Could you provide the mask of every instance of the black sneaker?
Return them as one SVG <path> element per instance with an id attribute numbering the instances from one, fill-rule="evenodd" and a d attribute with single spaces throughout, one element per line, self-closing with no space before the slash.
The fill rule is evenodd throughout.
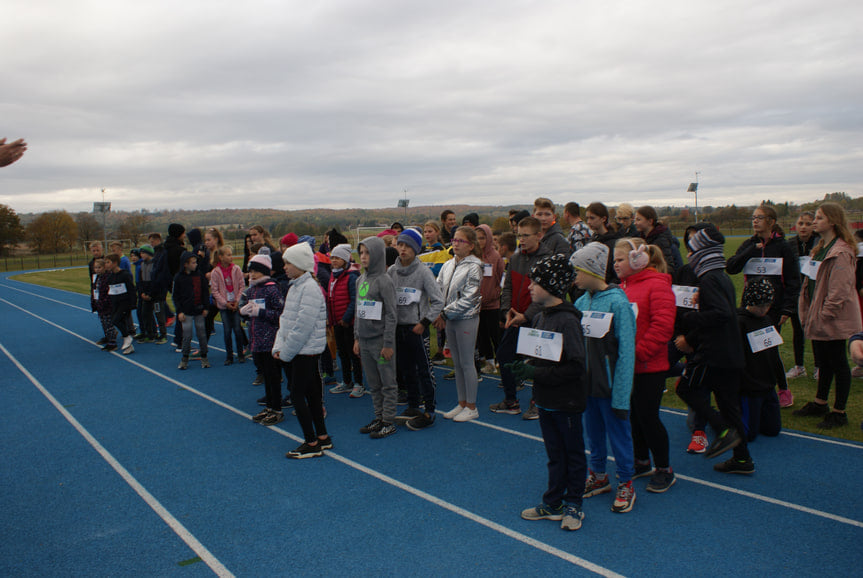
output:
<path id="1" fill-rule="evenodd" d="M 400 415 L 396 416 L 396 420 L 399 421 L 407 422 L 423 414 L 423 413 L 420 409 L 408 407 L 403 411 Z"/>
<path id="2" fill-rule="evenodd" d="M 409 404 L 408 403 L 408 398 L 407 391 L 403 390 L 399 390 L 398 393 L 397 401 L 397 405 L 401 405 L 401 406 Z"/>
<path id="3" fill-rule="evenodd" d="M 408 421 L 406 425 L 411 431 L 417 431 L 424 429 L 433 425 L 435 421 L 435 417 L 434 414 L 426 413 L 422 413 L 422 414 Z"/>
<path id="4" fill-rule="evenodd" d="M 830 411 L 828 404 L 820 404 L 813 402 L 808 402 L 801 408 L 792 412 L 793 415 L 802 417 L 827 415 Z"/>
<path id="5" fill-rule="evenodd" d="M 663 493 L 676 483 L 676 477 L 671 469 L 663 470 L 657 468 L 652 476 L 650 481 L 646 487 L 646 490 L 653 493 Z"/>
<path id="6" fill-rule="evenodd" d="M 252 383 L 253 386 L 259 386 L 264 384 L 264 378 L 262 374 L 257 374 L 253 382 Z"/>
<path id="7" fill-rule="evenodd" d="M 96 344 L 100 346 L 105 345 L 109 342 L 108 341 L 106 337 L 103 337 L 96 342 Z"/>
<path id="8" fill-rule="evenodd" d="M 239 355 L 237 358 L 238 363 L 243 364 L 246 362 L 246 356 L 242 355 Z"/>
<path id="9" fill-rule="evenodd" d="M 704 455 L 708 459 L 715 457 L 735 447 L 741 443 L 742 439 L 736 429 L 732 428 L 728 430 L 721 436 L 715 439 L 708 447 Z"/>
<path id="10" fill-rule="evenodd" d="M 754 463 L 750 457 L 744 460 L 739 460 L 735 458 L 731 458 L 725 461 L 716 464 L 712 467 L 715 471 L 724 473 L 751 474 L 755 472 L 755 468 Z"/>
<path id="11" fill-rule="evenodd" d="M 304 443 L 295 450 L 286 453 L 286 457 L 290 459 L 301 459 L 319 457 L 323 456 L 323 450 L 321 444 L 319 443 L 314 446 L 310 446 L 306 443 Z"/>
<path id="12" fill-rule="evenodd" d="M 394 423 L 385 422 L 381 422 L 381 427 L 377 430 L 369 433 L 370 438 L 375 439 L 379 439 L 390 436 L 396 432 L 397 428 Z"/>
<path id="13" fill-rule="evenodd" d="M 107 343 L 102 347 L 102 351 L 104 351 L 108 352 L 113 351 L 117 349 L 117 345 L 114 343 Z"/>
<path id="14" fill-rule="evenodd" d="M 288 395 L 283 398 L 281 402 L 281 407 L 284 408 L 289 408 L 293 407 L 293 404 L 290 395 Z"/>
<path id="15" fill-rule="evenodd" d="M 445 356 L 440 352 L 437 352 L 431 359 L 431 363 L 437 365 L 444 364 L 446 360 Z"/>
<path id="16" fill-rule="evenodd" d="M 645 463 L 634 462 L 634 472 L 631 479 L 635 479 L 648 476 L 653 474 L 653 468 L 649 462 Z"/>
<path id="17" fill-rule="evenodd" d="M 845 413 L 832 411 L 826 415 L 823 421 L 820 422 L 815 426 L 820 429 L 831 429 L 848 425 L 848 419 Z"/>
<path id="18" fill-rule="evenodd" d="M 318 445 L 322 450 L 326 450 L 333 449 L 334 446 L 330 436 L 327 435 L 324 439 L 318 439 Z"/>
<path id="19" fill-rule="evenodd" d="M 265 426 L 272 426 L 277 424 L 284 420 L 284 416 L 283 412 L 279 411 L 275 411 L 269 410 L 268 415 L 261 420 L 260 423 Z"/>
<path id="20" fill-rule="evenodd" d="M 366 425 L 360 428 L 360 434 L 369 434 L 376 431 L 380 430 L 383 424 L 382 420 L 380 418 L 376 418 Z"/>
<path id="21" fill-rule="evenodd" d="M 253 415 L 252 419 L 254 422 L 259 423 L 269 414 L 269 410 L 268 409 L 264 409 L 254 416 Z"/>

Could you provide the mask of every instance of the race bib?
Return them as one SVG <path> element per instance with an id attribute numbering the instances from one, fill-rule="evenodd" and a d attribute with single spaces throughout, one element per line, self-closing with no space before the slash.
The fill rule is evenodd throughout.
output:
<path id="1" fill-rule="evenodd" d="M 231 302 L 235 301 L 235 295 L 233 291 L 228 291 L 227 294 L 227 301 Z"/>
<path id="2" fill-rule="evenodd" d="M 260 308 L 265 308 L 266 306 L 266 299 L 264 298 L 257 298 L 252 300 L 252 302 L 258 306 Z"/>
<path id="3" fill-rule="evenodd" d="M 747 334 L 747 338 L 753 353 L 757 353 L 764 350 L 781 345 L 784 342 L 780 334 L 776 331 L 774 326 L 770 326 L 765 328 L 754 331 Z"/>
<path id="4" fill-rule="evenodd" d="M 801 268 L 801 273 L 806 276 L 813 280 L 816 280 L 817 274 L 821 264 L 821 262 L 810 258 L 805 267 L 806 268 Z"/>
<path id="5" fill-rule="evenodd" d="M 93 294 L 94 298 L 94 300 L 98 301 L 99 300 L 100 292 L 98 288 L 94 288 Z"/>
<path id="6" fill-rule="evenodd" d="M 803 273 L 808 265 L 810 258 L 809 256 L 803 256 L 799 257 L 799 266 L 801 273 Z"/>
<path id="7" fill-rule="evenodd" d="M 359 301 L 357 308 L 357 316 L 359 319 L 374 320 L 381 320 L 382 316 L 382 302 L 374 301 Z"/>
<path id="8" fill-rule="evenodd" d="M 97 274 L 93 274 L 92 277 L 91 283 L 94 284 L 95 284 L 98 276 Z"/>
<path id="9" fill-rule="evenodd" d="M 744 274 L 749 275 L 775 275 L 777 276 L 782 275 L 783 258 L 750 258 L 747 262 L 743 270 Z"/>
<path id="10" fill-rule="evenodd" d="M 506 275 L 502 275 L 500 283 L 501 290 L 504 286 L 505 285 Z"/>
<path id="11" fill-rule="evenodd" d="M 493 268 L 492 264 L 487 263 L 483 263 L 483 276 L 486 277 L 491 277 L 493 274 Z"/>
<path id="12" fill-rule="evenodd" d="M 693 302 L 693 297 L 698 291 L 697 287 L 677 285 L 672 285 L 672 290 L 675 295 L 676 306 L 691 309 L 698 309 L 698 305 Z"/>
<path id="13" fill-rule="evenodd" d="M 586 337 L 597 338 L 602 338 L 607 334 L 610 328 L 613 317 L 613 313 L 590 311 L 583 311 L 581 320 L 583 333 Z"/>
<path id="14" fill-rule="evenodd" d="M 108 294 L 111 295 L 121 295 L 127 293 L 127 289 L 125 284 L 121 283 L 119 284 L 115 284 L 109 285 L 109 289 Z"/>
<path id="15" fill-rule="evenodd" d="M 542 331 L 538 329 L 521 327 L 519 333 L 516 353 L 540 359 L 544 359 L 557 362 L 561 360 L 563 341 L 563 334 L 549 331 Z"/>
<path id="16" fill-rule="evenodd" d="M 636 319 L 637 320 L 639 308 L 638 310 L 638 304 L 634 302 L 632 302 L 631 305 L 632 310 Z"/>
<path id="17" fill-rule="evenodd" d="M 422 295 L 422 290 L 406 287 L 396 289 L 397 305 L 402 306 L 406 306 L 415 303 L 419 303 Z"/>
<path id="18" fill-rule="evenodd" d="M 858 254 L 857 252 L 857 257 L 863 257 L 863 242 L 858 242 L 857 244 Z"/>

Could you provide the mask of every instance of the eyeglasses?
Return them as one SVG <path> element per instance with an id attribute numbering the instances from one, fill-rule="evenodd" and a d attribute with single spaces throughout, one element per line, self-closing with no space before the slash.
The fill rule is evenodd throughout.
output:
<path id="1" fill-rule="evenodd" d="M 753 215 L 752 217 L 752 221 L 759 221 L 759 222 L 767 219 L 767 217 L 763 215 Z"/>
<path id="2" fill-rule="evenodd" d="M 538 233 L 521 233 L 523 234 L 518 234 L 517 237 L 519 239 L 525 239 L 535 235 Z"/>
<path id="3" fill-rule="evenodd" d="M 468 244 L 471 242 L 470 241 L 463 239 L 458 238 L 454 238 L 453 240 L 452 238 L 452 244 Z"/>

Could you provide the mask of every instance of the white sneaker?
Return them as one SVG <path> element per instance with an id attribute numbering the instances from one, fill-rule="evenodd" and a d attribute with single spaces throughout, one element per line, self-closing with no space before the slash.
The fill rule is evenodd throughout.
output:
<path id="1" fill-rule="evenodd" d="M 462 411 L 457 414 L 453 419 L 454 422 L 464 422 L 472 420 L 478 419 L 479 413 L 477 409 L 472 409 L 465 407 Z"/>
<path id="2" fill-rule="evenodd" d="M 366 392 L 364 386 L 360 385 L 354 385 L 351 391 L 350 396 L 352 398 L 361 398 Z"/>
<path id="3" fill-rule="evenodd" d="M 335 394 L 349 393 L 353 391 L 353 386 L 345 384 L 344 382 L 338 382 L 335 386 L 330 388 L 329 391 L 330 393 Z"/>
<path id="4" fill-rule="evenodd" d="M 132 346 L 133 340 L 133 336 L 129 335 L 123 338 L 122 348 L 120 348 L 124 351 L 130 347 Z"/>
<path id="5" fill-rule="evenodd" d="M 786 378 L 789 379 L 799 377 L 804 377 L 807 375 L 806 370 L 804 366 L 795 366 L 786 372 Z"/>
<path id="6" fill-rule="evenodd" d="M 458 405 L 449 411 L 443 414 L 444 419 L 453 419 L 463 411 L 467 408 L 460 405 Z"/>
<path id="7" fill-rule="evenodd" d="M 490 361 L 486 361 L 481 370 L 482 373 L 487 374 L 493 374 L 496 372 L 496 368 L 494 364 Z"/>

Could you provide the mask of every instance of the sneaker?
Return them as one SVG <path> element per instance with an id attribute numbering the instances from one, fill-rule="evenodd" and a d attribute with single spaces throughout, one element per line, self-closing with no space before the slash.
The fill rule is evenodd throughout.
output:
<path id="1" fill-rule="evenodd" d="M 269 409 L 264 408 L 266 409 L 261 410 L 259 413 L 252 417 L 252 420 L 257 423 L 260 423 L 269 413 Z"/>
<path id="2" fill-rule="evenodd" d="M 211 366 L 207 358 L 206 357 L 202 357 L 201 360 L 201 366 L 203 369 L 210 368 Z"/>
<path id="3" fill-rule="evenodd" d="M 153 340 L 154 344 L 161 345 L 166 344 L 168 341 L 166 336 L 161 336 Z"/>
<path id="4" fill-rule="evenodd" d="M 817 424 L 816 427 L 820 429 L 831 429 L 848 425 L 848 419 L 845 413 L 832 411 L 825 416 L 824 420 Z"/>
<path id="5" fill-rule="evenodd" d="M 579 530 L 582 526 L 582 522 L 584 518 L 584 514 L 580 507 L 568 504 L 565 507 L 561 522 L 561 529 L 572 531 Z"/>
<path id="6" fill-rule="evenodd" d="M 800 409 L 793 411 L 793 415 L 805 417 L 812 416 L 823 416 L 830 412 L 828 404 L 820 404 L 813 402 L 808 402 Z"/>
<path id="7" fill-rule="evenodd" d="M 190 359 L 194 360 L 201 359 L 201 354 L 199 349 L 196 349 L 191 351 L 190 355 Z"/>
<path id="8" fill-rule="evenodd" d="M 184 370 L 188 369 L 188 358 L 185 357 L 184 356 L 178 366 L 179 371 L 180 370 Z"/>
<path id="9" fill-rule="evenodd" d="M 486 361 L 484 365 L 482 366 L 481 371 L 483 373 L 488 374 L 492 374 L 496 373 L 496 368 L 493 362 L 489 361 Z"/>
<path id="10" fill-rule="evenodd" d="M 133 345 L 129 344 L 128 346 L 124 347 L 120 352 L 124 355 L 128 355 L 134 353 L 135 349 L 134 349 Z"/>
<path id="11" fill-rule="evenodd" d="M 399 415 L 395 417 L 397 421 L 407 422 L 419 416 L 423 415 L 423 413 L 420 409 L 408 407 Z"/>
<path id="12" fill-rule="evenodd" d="M 462 411 L 467 408 L 460 405 L 458 405 L 449 411 L 443 414 L 444 419 L 453 419 Z"/>
<path id="13" fill-rule="evenodd" d="M 293 405 L 292 400 L 290 395 L 286 395 L 281 401 L 281 407 L 284 408 L 289 408 L 293 407 Z"/>
<path id="14" fill-rule="evenodd" d="M 137 333 L 139 334 L 134 335 L 134 339 L 139 341 L 146 338 L 147 337 L 146 334 L 141 333 Z"/>
<path id="15" fill-rule="evenodd" d="M 318 445 L 321 450 L 326 450 L 333 449 L 334 445 L 329 435 L 328 435 L 323 439 L 318 438 Z"/>
<path id="16" fill-rule="evenodd" d="M 115 343 L 107 343 L 102 347 L 102 351 L 104 351 L 108 352 L 113 351 L 117 349 L 117 347 Z"/>
<path id="17" fill-rule="evenodd" d="M 589 474 L 585 484 L 585 488 L 583 496 L 584 498 L 588 498 L 605 493 L 611 492 L 611 486 L 607 474 L 603 474 L 601 477 L 596 475 L 593 471 L 589 470 Z"/>
<path id="18" fill-rule="evenodd" d="M 180 346 L 175 346 L 175 352 L 178 353 L 182 353 L 183 351 L 182 347 Z"/>
<path id="19" fill-rule="evenodd" d="M 736 429 L 731 428 L 725 431 L 721 436 L 716 438 L 708 447 L 704 454 L 706 458 L 711 459 L 735 447 L 741 443 L 742 439 Z"/>
<path id="20" fill-rule="evenodd" d="M 260 423 L 265 426 L 271 426 L 275 425 L 279 423 L 284 420 L 284 415 L 282 411 L 277 411 L 269 410 L 268 415 L 261 420 Z"/>
<path id="21" fill-rule="evenodd" d="M 455 371 L 453 370 L 444 375 L 443 378 L 445 380 L 455 380 Z"/>
<path id="22" fill-rule="evenodd" d="M 471 409 L 466 407 L 451 419 L 455 422 L 464 422 L 477 419 L 479 418 L 479 413 L 477 409 Z"/>
<path id="23" fill-rule="evenodd" d="M 354 385 L 350 394 L 350 398 L 361 398 L 366 392 L 365 388 L 361 385 Z"/>
<path id="24" fill-rule="evenodd" d="M 243 364 L 245 363 L 247 358 L 246 356 L 241 354 L 242 355 L 238 355 L 237 359 L 238 363 Z"/>
<path id="25" fill-rule="evenodd" d="M 494 413 L 500 413 L 512 415 L 517 415 L 521 412 L 520 405 L 518 401 L 513 402 L 509 402 L 505 400 L 495 404 L 489 406 L 490 411 Z"/>
<path id="26" fill-rule="evenodd" d="M 851 376 L 854 378 L 863 378 L 863 366 L 855 366 L 855 367 L 851 369 Z"/>
<path id="27" fill-rule="evenodd" d="M 304 443 L 294 450 L 286 453 L 286 457 L 290 459 L 300 459 L 320 457 L 323 456 L 323 448 L 320 442 L 314 446 L 310 446 L 306 443 Z"/>
<path id="28" fill-rule="evenodd" d="M 654 473 L 646 488 L 647 491 L 654 493 L 665 493 L 670 487 L 676 483 L 676 478 L 673 472 L 669 467 L 667 470 L 657 468 Z"/>
<path id="29" fill-rule="evenodd" d="M 107 337 L 103 337 L 96 342 L 96 345 L 102 346 L 107 344 L 109 342 L 108 341 Z"/>
<path id="30" fill-rule="evenodd" d="M 263 374 L 256 374 L 256 376 L 253 382 L 252 383 L 253 386 L 259 386 L 264 384 L 264 378 Z"/>
<path id="31" fill-rule="evenodd" d="M 403 390 L 399 390 L 397 396 L 397 405 L 407 405 L 408 401 L 408 397 L 407 392 Z"/>
<path id="32" fill-rule="evenodd" d="M 755 468 L 754 463 L 750 457 L 744 460 L 739 460 L 735 458 L 731 458 L 725 461 L 713 465 L 713 469 L 718 472 L 726 473 L 747 474 L 751 474 L 755 472 Z"/>
<path id="33" fill-rule="evenodd" d="M 146 336 L 140 338 L 136 338 L 137 343 L 151 343 L 154 341 L 153 338 Z"/>
<path id="34" fill-rule="evenodd" d="M 648 476 L 653 474 L 654 472 L 650 462 L 644 463 L 634 462 L 634 471 L 633 475 L 631 479 L 635 479 Z"/>
<path id="35" fill-rule="evenodd" d="M 353 388 L 353 384 L 347 384 L 342 382 L 338 382 L 335 386 L 330 388 L 329 392 L 333 394 L 337 394 L 350 393 Z"/>
<path id="36" fill-rule="evenodd" d="M 328 374 L 324 374 L 322 377 L 324 386 L 331 386 L 336 385 L 337 381 L 334 375 Z"/>
<path id="37" fill-rule="evenodd" d="M 444 355 L 440 352 L 437 352 L 431 359 L 431 363 L 435 365 L 441 365 L 445 364 L 445 359 Z"/>
<path id="38" fill-rule="evenodd" d="M 397 427 L 395 423 L 381 422 L 381 427 L 375 431 L 369 432 L 369 437 L 373 439 L 380 439 L 389 436 L 397 432 Z"/>
<path id="39" fill-rule="evenodd" d="M 630 512 L 634 505 L 636 496 L 631 480 L 630 482 L 618 484 L 617 490 L 613 504 L 612 503 L 611 511 L 617 513 L 623 513 Z"/>
<path id="40" fill-rule="evenodd" d="M 226 359 L 223 365 L 226 366 L 228 366 L 233 365 L 234 361 L 233 356 L 227 358 Z"/>
<path id="41" fill-rule="evenodd" d="M 406 426 L 413 431 L 417 431 L 424 429 L 433 425 L 435 420 L 434 414 L 428 413 L 423 413 L 423 414 L 414 418 L 407 422 Z"/>
<path id="42" fill-rule="evenodd" d="M 532 400 L 529 407 L 522 416 L 524 420 L 539 420 L 538 408 Z"/>
<path id="43" fill-rule="evenodd" d="M 175 316 L 171 316 L 166 319 L 166 327 L 170 327 L 174 325 L 176 320 L 176 318 Z"/>
<path id="44" fill-rule="evenodd" d="M 521 512 L 521 517 L 526 520 L 548 520 L 559 521 L 563 519 L 565 507 L 561 505 L 554 507 L 543 503 L 534 507 L 526 509 Z"/>
<path id="45" fill-rule="evenodd" d="M 785 408 L 793 406 L 794 399 L 793 395 L 789 389 L 778 390 L 778 396 L 780 408 Z"/>
<path id="46" fill-rule="evenodd" d="M 360 428 L 360 434 L 369 434 L 378 430 L 382 428 L 383 422 L 380 418 L 376 418 L 366 425 Z"/>
<path id="47" fill-rule="evenodd" d="M 708 440 L 706 436 L 706 432 L 699 430 L 693 432 L 690 443 L 686 451 L 691 454 L 702 454 L 707 450 L 708 444 Z"/>
<path id="48" fill-rule="evenodd" d="M 800 365 L 796 365 L 786 372 L 786 378 L 789 379 L 800 377 L 804 377 L 807 375 L 805 366 Z"/>

